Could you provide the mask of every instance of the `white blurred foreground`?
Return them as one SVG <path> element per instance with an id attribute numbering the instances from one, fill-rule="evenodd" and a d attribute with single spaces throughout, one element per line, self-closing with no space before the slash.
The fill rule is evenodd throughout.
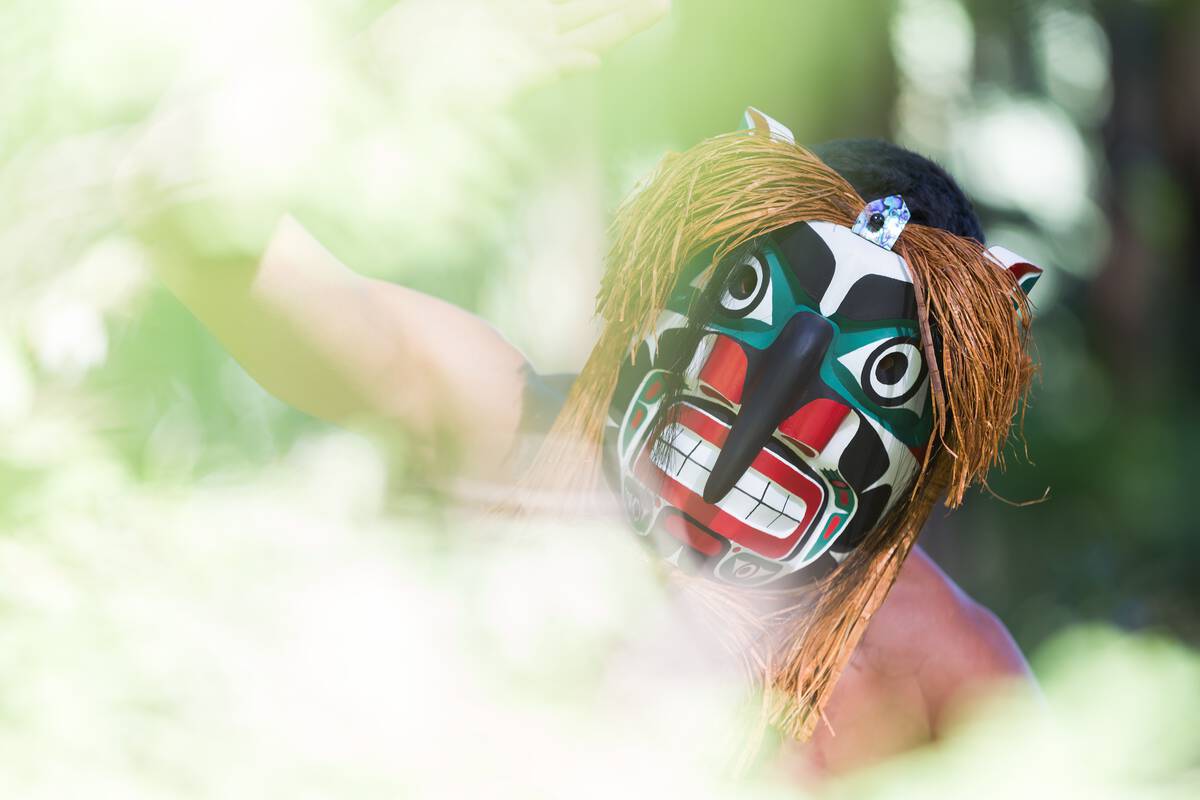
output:
<path id="1" fill-rule="evenodd" d="M 737 706 L 727 684 L 691 666 L 686 648 L 663 652 L 657 636 L 647 648 L 645 630 L 663 614 L 663 599 L 642 556 L 620 532 L 582 527 L 506 532 L 479 520 L 449 520 L 443 531 L 417 518 L 382 518 L 383 466 L 371 447 L 349 433 L 302 441 L 281 465 L 255 477 L 166 494 L 139 487 L 114 464 L 75 440 L 56 464 L 14 510 L 20 524 L 0 538 L 1 653 L 0 797 L 368 797 L 559 796 L 611 796 L 615 792 L 711 794 L 721 766 L 718 752 Z M 50 421 L 36 420 L 25 431 L 50 436 Z"/>
<path id="2" fill-rule="evenodd" d="M 30 437 L 58 437 L 56 448 L 41 449 L 44 480 L 7 511 L 16 524 L 0 536 L 0 687 L 0 796 L 25 798 L 108 797 L 780 797 L 794 791 L 769 775 L 730 780 L 727 759 L 743 727 L 736 685 L 692 636 L 669 624 L 669 606 L 640 553 L 621 531 L 592 526 L 513 528 L 451 517 L 441 527 L 413 515 L 384 514 L 384 465 L 370 444 L 340 432 L 302 440 L 280 464 L 262 474 L 186 490 L 147 490 L 66 425 L 34 416 L 21 434 L 7 437 L 6 461 L 30 460 Z M 1056 719 L 1010 706 L 965 728 L 961 736 L 828 788 L 845 797 L 1192 797 L 1200 785 L 1196 757 L 1200 750 L 1200 658 L 1166 642 L 1088 630 L 1061 637 L 1035 659 Z"/>
<path id="3" fill-rule="evenodd" d="M 736 683 L 674 610 L 629 534 L 594 524 L 514 530 L 497 522 L 393 506 L 382 454 L 357 436 L 332 432 L 280 444 L 270 432 L 281 413 L 236 367 L 195 368 L 203 349 L 155 315 L 139 329 L 148 363 L 108 374 L 124 323 L 146 312 L 148 251 L 125 224 L 198 198 L 229 195 L 234 201 L 184 218 L 169 251 L 251 249 L 255 220 L 271 222 L 284 199 L 323 220 L 355 267 L 400 279 L 436 273 L 466 238 L 490 258 L 466 275 L 484 286 L 479 303 L 544 369 L 572 368 L 588 350 L 586 326 L 603 246 L 604 190 L 588 155 L 541 153 L 522 141 L 506 102 L 564 64 L 535 35 L 539 0 L 488 3 L 411 0 L 374 27 L 384 3 L 9 0 L 0 6 L 0 88 L 7 114 L 0 128 L 0 750 L 0 798 L 130 798 L 793 797 L 797 790 L 770 774 L 730 780 L 727 767 L 745 727 Z M 839 797 L 1197 798 L 1200 785 L 1200 656 L 1173 643 L 1094 630 L 1066 634 L 1033 656 L 1054 717 L 1009 705 L 938 745 L 827 788 Z M 936 150 L 996 205 L 1024 210 L 1070 247 L 1052 260 L 1080 273 L 1105 243 L 1087 194 L 1090 155 L 1060 112 L 1021 100 L 968 103 L 969 21 L 956 2 L 915 0 L 900 5 L 900 138 Z M 1087 117 L 1108 95 L 1103 61 L 1088 61 L 1089 16 L 1050 8 L 1039 30 L 1066 106 Z M 1030 153 L 1006 133 L 1016 122 L 1039 131 L 1056 179 L 1029 188 L 1007 166 Z M 218 472 L 205 463 L 216 428 L 238 463 L 267 452 L 271 468 Z M 588 115 L 561 114 L 566 138 L 591 147 Z M 368 70 L 359 58 L 366 28 L 385 59 Z M 963 112 L 961 125 L 925 112 L 933 101 Z M 1071 402 L 1072 426 L 1108 419 Z M 113 431 L 136 443 L 117 454 Z M 553 308 L 553 318 L 528 315 L 530 307 Z"/>

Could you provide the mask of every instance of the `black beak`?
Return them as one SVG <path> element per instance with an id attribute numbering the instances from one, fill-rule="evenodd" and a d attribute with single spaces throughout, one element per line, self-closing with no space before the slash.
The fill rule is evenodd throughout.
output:
<path id="1" fill-rule="evenodd" d="M 817 375 L 833 334 L 833 329 L 829 322 L 815 313 L 798 313 L 790 319 L 777 339 L 767 350 L 756 366 L 752 375 L 747 376 L 742 405 L 705 485 L 703 496 L 706 503 L 714 504 L 726 496 L 769 440 L 779 425 L 794 409 L 797 400 L 807 383 Z"/>

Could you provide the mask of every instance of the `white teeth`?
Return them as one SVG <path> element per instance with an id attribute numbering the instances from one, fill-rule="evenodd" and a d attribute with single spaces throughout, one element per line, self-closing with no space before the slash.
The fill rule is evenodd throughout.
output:
<path id="1" fill-rule="evenodd" d="M 806 503 L 753 469 L 747 469 L 735 486 L 717 505 L 723 511 L 756 529 L 778 538 L 784 538 L 793 533 L 803 517 Z M 650 458 L 663 471 L 696 494 L 702 495 L 707 480 L 719 453 L 719 449 L 676 422 L 662 432 L 658 442 L 651 447 Z"/>
<path id="2" fill-rule="evenodd" d="M 749 516 L 749 523 L 763 530 L 771 530 L 771 526 L 781 517 L 780 512 L 763 504 L 758 504 Z"/>
<path id="3" fill-rule="evenodd" d="M 782 511 L 789 513 L 796 513 L 798 508 L 803 514 L 804 508 L 804 501 L 793 495 L 785 501 Z"/>
<path id="4" fill-rule="evenodd" d="M 689 488 L 696 485 L 703 486 L 709 475 L 709 471 L 695 461 L 688 459 L 674 477 Z"/>
<path id="5" fill-rule="evenodd" d="M 710 471 L 717 460 L 718 452 L 716 448 L 709 446 L 695 448 L 691 453 L 689 457 L 693 460 L 701 464 L 705 469 Z"/>
<path id="6" fill-rule="evenodd" d="M 803 517 L 807 505 L 798 497 L 794 495 L 789 495 L 783 508 L 781 513 L 791 516 Z"/>
<path id="7" fill-rule="evenodd" d="M 664 436 L 669 435 L 668 442 L 676 450 L 680 451 L 685 454 L 691 453 L 700 442 L 700 438 L 683 426 L 676 424 L 666 431 L 664 431 Z"/>
<path id="8" fill-rule="evenodd" d="M 737 483 L 737 487 L 756 498 L 762 498 L 768 484 L 766 479 L 754 471 L 747 470 Z"/>
<path id="9" fill-rule="evenodd" d="M 788 495 L 775 484 L 768 484 L 763 496 L 763 502 L 770 507 L 779 511 L 783 511 Z"/>
<path id="10" fill-rule="evenodd" d="M 670 475 L 674 476 L 678 475 L 679 471 L 687 462 L 687 458 L 685 454 L 677 450 L 666 448 L 661 453 L 657 447 L 652 455 L 652 457 L 655 463 L 665 472 Z"/>
<path id="11" fill-rule="evenodd" d="M 733 516 L 747 521 L 759 504 L 757 499 L 736 487 L 716 504 L 723 510 Z"/>

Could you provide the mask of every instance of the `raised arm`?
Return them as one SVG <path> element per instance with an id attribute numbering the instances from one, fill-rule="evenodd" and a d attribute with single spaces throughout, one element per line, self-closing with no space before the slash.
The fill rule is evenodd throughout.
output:
<path id="1" fill-rule="evenodd" d="M 516 440 L 527 373 L 526 358 L 494 329 L 462 309 L 409 289 L 355 274 L 324 248 L 295 220 L 286 216 L 278 223 L 260 259 L 232 257 L 223 265 L 173 250 L 160 268 L 164 281 L 261 385 L 285 402 L 313 415 L 338 423 L 381 422 L 425 448 L 447 454 L 460 472 L 476 477 L 496 477 Z M 540 55 L 541 74 L 529 75 L 530 82 L 596 62 L 598 54 L 659 20 L 669 10 L 669 0 L 555 0 L 551 4 L 532 3 L 531 47 Z M 388 13 L 368 32 L 369 53 L 387 55 L 390 25 L 405 25 L 403 13 Z M 385 58 L 378 69 L 388 70 Z"/>
<path id="2" fill-rule="evenodd" d="M 469 442 L 459 466 L 469 474 L 494 475 L 513 444 L 520 415 L 526 361 L 522 354 L 484 321 L 452 305 L 404 287 L 358 275 L 329 253 L 294 219 L 286 216 L 278 225 L 259 264 L 165 273 L 165 282 L 266 390 L 302 411 L 333 422 L 376 421 L 398 426 L 418 442 Z"/>

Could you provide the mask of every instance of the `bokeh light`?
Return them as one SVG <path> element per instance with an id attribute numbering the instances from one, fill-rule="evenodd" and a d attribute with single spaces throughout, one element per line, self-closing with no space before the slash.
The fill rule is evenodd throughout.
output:
<path id="1" fill-rule="evenodd" d="M 1193 797 L 1199 789 L 1200 605 L 1189 465 L 1200 439 L 1191 311 L 1197 301 L 1195 132 L 1156 105 L 1196 84 L 1184 66 L 1200 30 L 1186 3 L 1103 4 L 1072 0 L 1001 8 L 981 0 L 907 0 L 894 4 L 676 1 L 668 19 L 605 54 L 602 64 L 554 44 L 552 5 L 534 0 L 171 0 L 7 0 L 0 16 L 0 494 L 0 795 L 7 797 L 793 797 L 765 744 L 759 769 L 732 779 L 730 765 L 751 730 L 741 684 L 699 631 L 667 624 L 678 608 L 630 536 L 604 523 L 516 525 L 462 506 L 406 436 L 321 423 L 269 396 L 165 288 L 178 273 L 202 282 L 255 262 L 280 215 L 291 213 L 351 269 L 440 296 L 483 316 L 547 372 L 577 371 L 598 333 L 592 314 L 612 209 L 663 154 L 738 125 L 744 105 L 759 105 L 811 142 L 845 136 L 886 136 L 940 160 L 972 195 L 990 238 L 1048 268 L 1034 295 L 1040 379 L 1024 422 L 1031 460 L 1016 457 L 992 487 L 1005 498 L 1050 500 L 1019 510 L 981 496 L 948 521 L 937 516 L 923 541 L 967 590 L 995 609 L 1033 660 L 1047 709 L 1002 702 L 942 741 L 824 788 L 835 797 L 1001 796 Z"/>

